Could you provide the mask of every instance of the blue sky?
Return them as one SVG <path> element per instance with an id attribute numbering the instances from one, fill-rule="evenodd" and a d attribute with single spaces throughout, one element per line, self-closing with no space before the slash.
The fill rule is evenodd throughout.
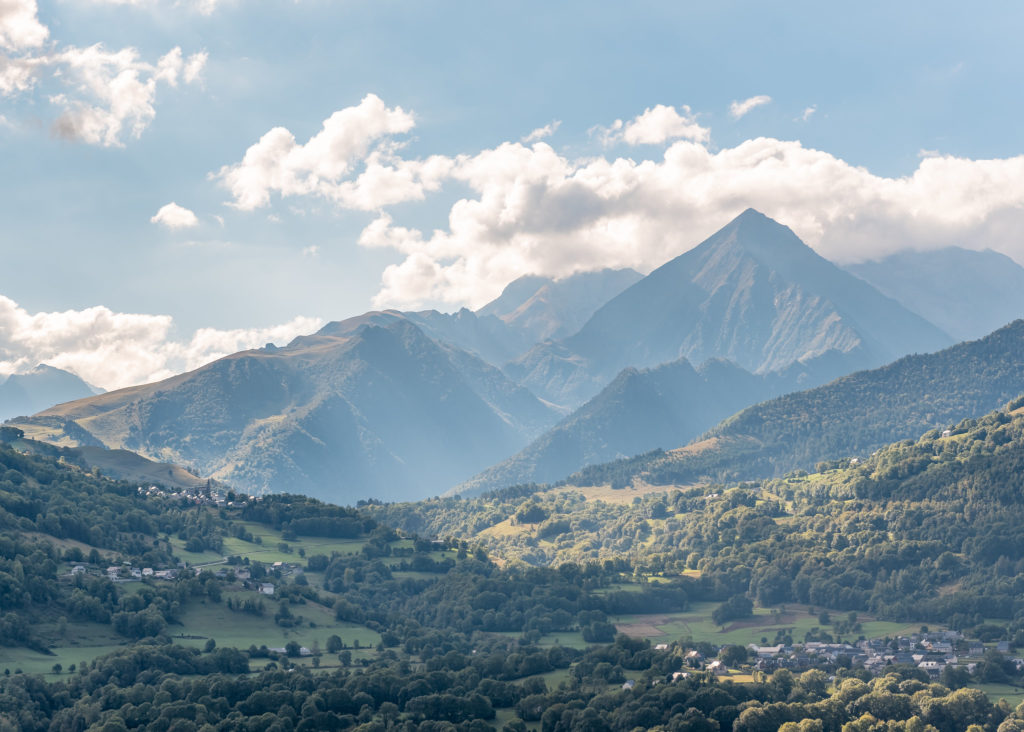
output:
<path id="1" fill-rule="evenodd" d="M 865 3 L 838 9 L 822 3 L 609 3 L 365 2 L 298 0 L 8 0 L 0 5 L 0 247 L 0 374 L 48 361 L 110 387 L 165 375 L 228 351 L 292 334 L 375 307 L 479 306 L 515 276 L 531 272 L 553 276 L 609 265 L 649 269 L 699 242 L 750 204 L 788 224 L 820 252 L 840 262 L 879 256 L 903 248 L 992 247 L 1024 261 L 1020 232 L 1024 187 L 1020 30 L 1024 9 L 1009 3 Z M 368 170 L 406 176 L 403 192 L 392 183 L 346 189 Z M 341 117 L 320 148 L 307 144 L 337 112 Z M 261 166 L 245 164 L 247 152 L 262 154 Z M 729 109 L 757 99 L 740 116 Z M 10 69 L 28 69 L 16 83 Z"/>

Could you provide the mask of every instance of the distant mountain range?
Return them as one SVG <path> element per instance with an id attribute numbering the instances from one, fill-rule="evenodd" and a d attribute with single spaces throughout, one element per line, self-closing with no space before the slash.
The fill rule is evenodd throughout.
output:
<path id="1" fill-rule="evenodd" d="M 750 480 L 781 475 L 799 469 L 812 470 L 818 462 L 866 455 L 885 444 L 914 437 L 931 429 L 951 427 L 963 420 L 996 409 L 1024 392 L 1024 320 L 1018 320 L 982 339 L 963 343 L 933 354 L 908 356 L 881 368 L 854 373 L 817 388 L 788 394 L 744 409 L 707 432 L 700 440 L 681 449 L 588 467 L 568 479 L 578 484 L 629 483 L 635 480 L 657 484 L 686 484 L 706 480 Z"/>
<path id="2" fill-rule="evenodd" d="M 299 338 L 287 347 L 242 352 L 162 382 L 123 390 L 47 409 L 26 424 L 37 426 L 62 422 L 66 427 L 51 439 L 82 432 L 106 447 L 130 449 L 150 458 L 185 464 L 242 489 L 298 492 L 343 502 L 365 497 L 396 498 L 421 497 L 440 492 L 518 449 L 557 418 L 557 414 L 525 389 L 510 382 L 500 371 L 465 351 L 431 340 L 416 325 L 397 315 L 375 313 L 350 321 L 329 324 L 316 334 Z"/>
<path id="3" fill-rule="evenodd" d="M 518 453 L 480 473 L 451 492 L 474 494 L 519 484 L 551 482 L 563 478 L 585 466 L 631 456 L 665 445 L 674 446 L 685 444 L 716 423 L 746 406 L 761 401 L 778 392 L 782 379 L 754 375 L 725 360 L 710 360 L 695 369 L 685 358 L 650 369 L 626 368 L 600 393 Z"/>
<path id="4" fill-rule="evenodd" d="M 947 334 L 861 280 L 820 257 L 788 228 L 749 208 L 708 240 L 657 269 L 603 305 L 576 334 L 564 339 L 540 344 L 504 370 L 539 396 L 558 404 L 575 406 L 592 397 L 625 366 L 648 367 L 684 358 L 696 363 L 723 357 L 752 372 L 765 373 L 800 366 L 807 371 L 810 382 L 818 383 L 858 368 L 880 365 L 907 353 L 932 351 L 954 342 Z"/>
<path id="5" fill-rule="evenodd" d="M 990 250 L 974 251 L 953 247 L 935 251 L 921 252 L 901 252 L 880 260 L 848 266 L 847 269 L 908 308 L 935 324 L 959 341 L 979 338 L 1016 319 L 1024 317 L 1024 268 L 1008 257 Z"/>
<path id="6" fill-rule="evenodd" d="M 0 383 L 0 421 L 23 415 L 30 415 L 58 403 L 70 401 L 102 393 L 103 390 L 90 385 L 75 374 L 45 364 L 41 364 L 26 373 L 11 375 Z"/>
<path id="7" fill-rule="evenodd" d="M 555 280 L 528 276 L 511 283 L 497 299 L 475 312 L 372 312 L 329 325 L 284 347 L 245 351 L 165 381 L 50 407 L 24 422 L 37 436 L 65 445 L 90 445 L 133 450 L 150 459 L 179 463 L 247 491 L 297 491 L 342 504 L 369 497 L 395 501 L 439 494 L 455 486 L 479 490 L 517 482 L 554 480 L 592 463 L 685 444 L 729 416 L 756 402 L 914 353 L 932 352 L 953 342 L 944 331 L 863 281 L 820 257 L 787 228 L 749 209 L 707 240 L 644 277 L 631 270 L 606 270 Z"/>
<path id="8" fill-rule="evenodd" d="M 496 316 L 511 327 L 525 334 L 532 344 L 546 340 L 566 337 L 578 331 L 601 306 L 644 277 L 633 269 L 617 270 L 605 269 L 597 272 L 580 273 L 557 281 L 535 276 L 524 276 L 510 283 L 498 298 L 476 312 L 480 316 Z"/>

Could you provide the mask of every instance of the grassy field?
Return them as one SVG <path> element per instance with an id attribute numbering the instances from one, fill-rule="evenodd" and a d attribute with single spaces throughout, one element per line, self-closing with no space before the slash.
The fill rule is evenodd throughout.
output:
<path id="1" fill-rule="evenodd" d="M 820 627 L 830 633 L 830 626 L 820 626 L 817 615 L 811 615 L 804 606 L 787 605 L 774 615 L 771 608 L 756 608 L 752 618 L 721 627 L 712 621 L 711 615 L 718 602 L 693 603 L 688 611 L 679 613 L 622 616 L 612 619 L 620 631 L 629 635 L 667 642 L 688 638 L 720 645 L 725 644 L 747 645 L 751 643 L 761 643 L 764 638 L 770 644 L 779 630 L 789 629 L 794 641 L 800 642 L 811 628 Z M 860 631 L 843 640 L 853 640 L 861 634 L 869 638 L 900 635 L 917 631 L 921 624 L 894 623 L 862 618 Z"/>
<path id="2" fill-rule="evenodd" d="M 255 597 L 255 593 L 242 591 L 235 593 L 225 593 L 223 603 L 192 603 L 182 617 L 182 625 L 169 627 L 168 632 L 176 643 L 200 647 L 204 646 L 207 638 L 213 638 L 219 646 L 247 649 L 251 646 L 283 647 L 292 640 L 311 649 L 315 643 L 323 650 L 330 635 L 338 635 L 350 649 L 357 640 L 361 647 L 375 647 L 380 640 L 379 634 L 359 625 L 335 621 L 332 609 L 313 603 L 289 606 L 292 614 L 303 619 L 302 624 L 292 628 L 282 628 L 275 624 L 273 617 L 279 605 L 271 598 L 264 598 L 266 609 L 262 617 L 227 609 L 227 597 L 242 599 Z M 195 638 L 178 638 L 183 635 Z"/>
<path id="3" fill-rule="evenodd" d="M 228 598 L 243 599 L 257 597 L 252 591 L 224 592 L 224 602 L 196 601 L 189 604 L 181 616 L 181 624 L 168 626 L 165 633 L 177 644 L 202 648 L 211 637 L 218 646 L 247 649 L 252 645 L 279 649 L 294 640 L 304 647 L 325 649 L 328 636 L 338 635 L 350 651 L 357 641 L 363 650 L 352 651 L 355 659 L 375 655 L 375 649 L 380 640 L 379 634 L 361 625 L 336 621 L 330 608 L 313 603 L 290 605 L 292 615 L 302 618 L 302 622 L 293 628 L 282 628 L 273 621 L 279 604 L 270 597 L 264 598 L 265 610 L 263 617 L 229 610 L 226 604 Z M 51 672 L 54 664 L 61 664 L 65 676 L 72 664 L 79 666 L 83 663 L 131 645 L 129 640 L 115 633 L 108 624 L 69 622 L 62 636 L 53 624 L 44 624 L 38 628 L 39 635 L 50 645 L 53 656 L 22 648 L 0 647 L 0 673 L 4 671 L 45 674 L 50 679 L 59 677 Z M 323 668 L 338 667 L 337 656 L 325 656 L 320 660 Z M 130 593 L 143 587 L 143 583 L 126 583 L 121 586 L 122 591 Z M 252 667 L 260 667 L 258 658 Z M 303 659 L 305 664 L 311 663 L 311 659 Z"/>
<path id="4" fill-rule="evenodd" d="M 555 632 L 542 636 L 536 645 L 543 648 L 549 648 L 558 645 L 584 650 L 591 645 L 584 641 L 580 632 L 573 631 L 571 632 Z M 509 631 L 493 633 L 492 635 L 499 635 L 507 638 L 511 641 L 517 641 L 523 634 Z"/>
<path id="5" fill-rule="evenodd" d="M 1006 699 L 1010 704 L 1012 708 L 1024 702 L 1024 688 L 1007 684 L 971 684 L 972 688 L 977 688 L 984 692 L 992 703 L 996 703 L 1001 699 Z"/>
<path id="6" fill-rule="evenodd" d="M 19 669 L 26 673 L 40 673 L 52 678 L 57 678 L 51 672 L 54 664 L 61 663 L 65 675 L 72 664 L 79 665 L 92 659 L 115 651 L 129 644 L 125 638 L 115 633 L 110 626 L 96 623 L 69 623 L 63 636 L 59 636 L 50 626 L 39 627 L 40 636 L 51 642 L 53 655 L 42 654 L 22 647 L 0 647 L 0 671 L 9 670 L 12 674 Z"/>
<path id="7" fill-rule="evenodd" d="M 184 549 L 185 542 L 171 536 L 171 542 L 176 555 L 191 565 L 219 562 L 228 556 L 238 556 L 268 564 L 279 561 L 297 563 L 304 563 L 304 559 L 298 554 L 299 549 L 303 549 L 307 555 L 322 554 L 329 556 L 335 552 L 342 555 L 358 554 L 366 543 L 364 539 L 334 539 L 319 537 L 302 537 L 287 541 L 282 537 L 281 532 L 259 524 L 248 522 L 236 522 L 245 528 L 255 539 L 259 537 L 259 543 L 244 541 L 233 536 L 224 538 L 222 552 L 189 552 Z M 392 545 L 396 547 L 412 546 L 412 541 L 399 541 Z M 285 551 L 280 548 L 280 544 L 288 544 L 289 551 Z"/>

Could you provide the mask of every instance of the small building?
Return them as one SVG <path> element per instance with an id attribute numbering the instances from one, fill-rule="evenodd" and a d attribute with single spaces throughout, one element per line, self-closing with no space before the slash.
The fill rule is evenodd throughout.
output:
<path id="1" fill-rule="evenodd" d="M 662 643 L 655 645 L 655 650 L 658 651 L 663 651 L 668 650 L 668 644 Z"/>
<path id="2" fill-rule="evenodd" d="M 715 675 L 725 675 L 729 672 L 726 666 L 721 660 L 713 660 L 707 666 L 707 670 L 711 672 Z"/>
<path id="3" fill-rule="evenodd" d="M 70 574 L 74 576 L 86 574 L 86 568 L 82 565 L 75 565 L 71 570 Z"/>
<path id="4" fill-rule="evenodd" d="M 271 583 L 260 583 L 258 591 L 262 594 L 269 595 L 273 595 L 275 590 L 275 586 Z"/>
<path id="5" fill-rule="evenodd" d="M 152 577 L 154 574 L 154 570 L 151 568 L 143 568 L 142 571 L 142 576 L 145 577 Z"/>
<path id="6" fill-rule="evenodd" d="M 623 683 L 621 688 L 624 690 L 632 690 L 635 686 L 635 681 L 631 679 Z"/>

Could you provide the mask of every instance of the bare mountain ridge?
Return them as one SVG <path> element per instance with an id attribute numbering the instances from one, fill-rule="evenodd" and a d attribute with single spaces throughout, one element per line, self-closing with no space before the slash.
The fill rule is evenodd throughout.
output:
<path id="1" fill-rule="evenodd" d="M 685 358 L 650 369 L 626 368 L 596 396 L 516 454 L 482 472 L 450 492 L 475 494 L 519 484 L 552 482 L 573 473 L 587 465 L 628 457 L 660 447 L 672 447 L 687 443 L 713 425 L 744 407 L 781 392 L 786 383 L 782 378 L 754 375 L 725 360 L 711 360 L 695 369 Z"/>
<path id="2" fill-rule="evenodd" d="M 0 421 L 17 416 L 33 414 L 52 405 L 102 393 L 103 390 L 92 386 L 73 373 L 44 364 L 40 364 L 30 371 L 22 374 L 15 374 L 0 382 Z"/>
<path id="3" fill-rule="evenodd" d="M 848 270 L 944 330 L 959 341 L 979 338 L 1008 323 L 1024 316 L 1024 268 L 1008 257 L 991 250 L 975 251 L 955 247 L 925 252 L 901 252 L 878 260 L 847 266 Z"/>
<path id="4" fill-rule="evenodd" d="M 478 358 L 446 344 L 435 343 L 408 320 L 373 313 L 357 324 L 330 324 L 315 335 L 298 338 L 285 348 L 268 348 L 235 354 L 168 380 L 55 407 L 38 414 L 40 421 L 57 417 L 68 420 L 106 447 L 130 449 L 150 458 L 193 465 L 202 472 L 244 489 L 300 492 L 342 503 L 365 497 L 395 499 L 435 494 L 522 447 L 558 416 L 551 409 Z"/>
<path id="5" fill-rule="evenodd" d="M 696 364 L 712 358 L 725 358 L 754 373 L 769 373 L 824 359 L 839 371 L 811 376 L 818 381 L 890 361 L 906 353 L 931 351 L 950 344 L 952 339 L 933 325 L 815 253 L 788 228 L 749 208 L 709 239 L 657 269 L 600 307 L 579 331 L 568 338 L 538 345 L 506 367 L 505 372 L 551 402 L 574 407 L 592 396 L 624 367 L 650 367 L 684 357 Z"/>

